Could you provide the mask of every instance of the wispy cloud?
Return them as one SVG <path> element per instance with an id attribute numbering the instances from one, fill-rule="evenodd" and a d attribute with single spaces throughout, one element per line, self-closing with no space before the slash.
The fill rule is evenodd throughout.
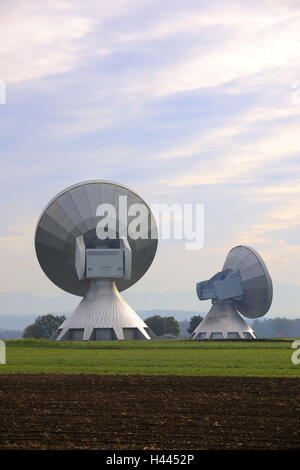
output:
<path id="1" fill-rule="evenodd" d="M 0 107 L 1 149 L 1 221 L 3 225 L 0 242 L 1 259 L 6 268 L 0 277 L 2 289 L 9 289 L 17 283 L 20 288 L 37 294 L 55 289 L 42 274 L 35 260 L 32 230 L 25 232 L 18 220 L 24 220 L 24 226 L 32 227 L 47 201 L 63 188 L 77 181 L 99 178 L 114 180 L 133 187 L 150 202 L 198 202 L 206 204 L 205 246 L 196 260 L 179 247 L 162 243 L 155 264 L 136 288 L 146 290 L 179 289 L 183 281 L 186 290 L 200 277 L 219 269 L 226 251 L 235 243 L 253 244 L 270 262 L 274 279 L 293 281 L 300 261 L 296 235 L 300 192 L 299 141 L 300 105 L 295 98 L 300 77 L 299 37 L 300 11 L 298 2 L 269 0 L 248 2 L 241 0 L 207 2 L 171 0 L 116 0 L 58 1 L 14 0 L 0 5 L 2 24 L 0 34 L 0 79 L 7 82 L 7 104 Z M 280 265 L 281 254 L 284 260 L 284 274 Z"/>
<path id="2" fill-rule="evenodd" d="M 191 163 L 191 168 L 171 177 L 162 180 L 162 184 L 181 186 L 216 184 L 222 184 L 228 182 L 252 182 L 257 179 L 258 175 L 262 176 L 268 165 L 285 161 L 293 157 L 297 158 L 300 151 L 300 144 L 298 136 L 299 120 L 292 122 L 288 120 L 281 122 L 279 118 L 300 114 L 300 109 L 290 109 L 274 110 L 274 114 L 269 110 L 251 110 L 249 114 L 236 119 L 239 123 L 229 125 L 211 130 L 199 137 L 185 147 L 161 155 L 157 158 L 185 158 L 192 155 L 198 155 L 199 161 Z M 265 127 L 265 135 L 261 136 L 259 126 L 272 123 L 272 126 Z M 237 138 L 242 136 L 242 140 Z M 210 156 L 213 151 L 213 157 Z"/>
<path id="3" fill-rule="evenodd" d="M 0 54 L 1 70 L 1 78 L 8 83 L 13 83 L 28 80 L 38 79 L 51 74 L 63 73 L 71 70 L 78 63 L 81 49 L 80 41 L 86 34 L 92 30 L 93 23 L 90 18 L 76 14 L 70 3 L 55 0 L 42 2 L 32 2 L 14 1 L 1 5 L 1 12 L 2 22 L 0 34 L 1 50 Z"/>

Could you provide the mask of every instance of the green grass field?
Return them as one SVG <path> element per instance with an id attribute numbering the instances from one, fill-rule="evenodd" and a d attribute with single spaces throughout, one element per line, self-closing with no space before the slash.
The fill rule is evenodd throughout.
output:
<path id="1" fill-rule="evenodd" d="M 294 365 L 290 359 L 294 351 L 291 347 L 292 340 L 281 342 L 206 342 L 181 340 L 151 341 L 112 341 L 90 342 L 64 342 L 58 343 L 45 340 L 6 340 L 6 365 L 0 364 L 0 373 L 64 373 L 115 374 L 178 375 L 212 375 L 235 376 L 289 376 L 300 377 L 300 365 Z"/>

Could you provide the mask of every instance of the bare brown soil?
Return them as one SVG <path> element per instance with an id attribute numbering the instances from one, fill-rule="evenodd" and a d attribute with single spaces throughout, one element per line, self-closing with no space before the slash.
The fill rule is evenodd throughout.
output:
<path id="1" fill-rule="evenodd" d="M 216 377 L 146 376 L 60 375 L 50 374 L 9 374 L 0 376 L 0 449 L 161 449 L 165 450 L 216 449 L 300 449 L 300 379 L 288 378 Z"/>

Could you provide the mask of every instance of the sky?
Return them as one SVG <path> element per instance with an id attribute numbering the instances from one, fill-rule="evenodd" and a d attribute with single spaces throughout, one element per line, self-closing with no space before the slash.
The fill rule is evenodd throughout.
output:
<path id="1" fill-rule="evenodd" d="M 247 244 L 256 249 L 264 258 L 274 282 L 274 301 L 270 315 L 300 316 L 300 295 L 285 295 L 284 284 L 288 289 L 300 287 L 300 158 L 300 5 L 298 0 L 223 1 L 171 0 L 80 0 L 13 0 L 0 3 L 0 81 L 6 85 L 6 104 L 0 104 L 0 198 L 0 260 L 0 292 L 18 291 L 43 298 L 57 297 L 63 293 L 48 280 L 39 267 L 34 250 L 34 233 L 38 217 L 49 200 L 68 185 L 92 179 L 102 179 L 120 182 L 134 189 L 150 204 L 199 203 L 205 207 L 204 248 L 197 251 L 187 251 L 182 241 L 160 241 L 156 257 L 149 271 L 130 291 L 130 296 L 153 293 L 156 299 L 161 295 L 170 308 L 177 308 L 175 292 L 187 291 L 186 310 L 195 308 L 195 282 L 209 278 L 221 269 L 226 255 L 232 245 Z"/>

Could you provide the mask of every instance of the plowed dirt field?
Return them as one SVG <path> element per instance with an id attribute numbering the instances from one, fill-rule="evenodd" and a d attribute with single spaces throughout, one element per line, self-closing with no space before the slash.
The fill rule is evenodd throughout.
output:
<path id="1" fill-rule="evenodd" d="M 0 375 L 0 449 L 161 449 L 165 450 L 178 449 L 300 449 L 300 379 L 292 378 L 171 376 L 106 375 L 14 374 Z"/>

